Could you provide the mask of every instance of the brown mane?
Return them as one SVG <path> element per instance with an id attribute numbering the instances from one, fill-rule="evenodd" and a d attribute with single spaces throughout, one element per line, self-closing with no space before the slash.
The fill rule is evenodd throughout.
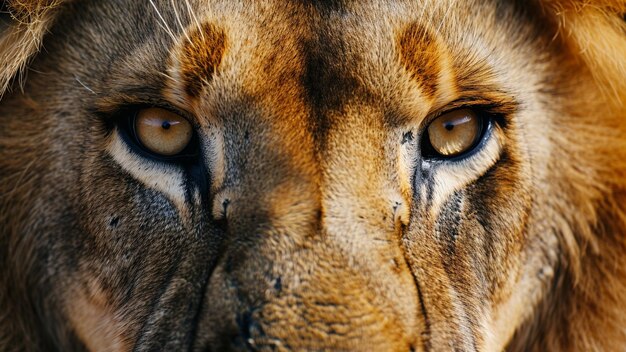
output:
<path id="1" fill-rule="evenodd" d="M 582 60 L 594 79 L 600 93 L 593 95 L 591 90 L 586 90 L 580 100 L 567 102 L 571 116 L 581 120 L 576 124 L 568 124 L 556 138 L 562 139 L 560 145 L 569 145 L 571 150 L 561 150 L 563 162 L 556 165 L 553 173 L 561 175 L 562 194 L 569 194 L 563 199 L 553 200 L 554 215 L 562 225 L 554 230 L 560 235 L 563 254 L 560 258 L 560 266 L 551 296 L 545 299 L 530 322 L 518 332 L 517 341 L 512 344 L 511 350 L 529 350 L 529 338 L 536 336 L 531 345 L 535 351 L 555 350 L 620 350 L 626 343 L 626 137 L 626 22 L 620 14 L 626 13 L 626 1 L 594 1 L 557 0 L 543 2 L 544 9 L 556 18 L 559 28 L 558 38 L 567 43 L 573 55 L 572 61 Z M 588 204 L 572 212 L 574 204 Z M 578 140 L 578 135 L 584 135 L 592 139 Z M 570 126 L 577 126 L 578 131 L 572 131 Z"/>
<path id="2" fill-rule="evenodd" d="M 0 35 L 0 80 L 0 97 L 8 87 L 15 76 L 20 74 L 25 68 L 29 60 L 40 48 L 41 42 L 43 37 L 54 21 L 55 14 L 62 4 L 68 2 L 67 0 L 35 0 L 31 1 L 23 0 L 12 0 L 3 2 L 3 6 L 0 10 L 11 17 L 12 23 Z"/>

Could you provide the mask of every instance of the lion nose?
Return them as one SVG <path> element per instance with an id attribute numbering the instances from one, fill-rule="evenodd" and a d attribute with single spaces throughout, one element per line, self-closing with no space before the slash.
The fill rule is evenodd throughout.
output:
<path id="1" fill-rule="evenodd" d="M 221 256 L 208 281 L 196 329 L 194 348 L 199 351 L 292 350 L 356 350 L 407 351 L 415 348 L 421 331 L 425 330 L 415 280 L 406 262 L 400 242 L 399 227 L 389 221 L 365 221 L 359 219 L 377 219 L 382 211 L 389 220 L 395 210 L 384 199 L 370 204 L 365 210 L 346 202 L 344 206 L 358 210 L 359 214 L 322 202 L 317 183 L 285 178 L 279 186 L 265 190 L 262 197 L 251 197 L 255 193 L 235 189 L 223 191 L 215 197 L 216 208 L 221 210 L 226 221 L 224 241 L 221 245 Z"/>
<path id="2" fill-rule="evenodd" d="M 356 258 L 350 258 L 333 249 L 331 245 L 322 241 L 317 244 L 283 251 L 280 246 L 273 247 L 277 253 L 269 259 L 262 246 L 252 251 L 246 251 L 227 255 L 214 272 L 207 289 L 196 340 L 196 349 L 216 351 L 277 350 L 357 350 L 406 351 L 419 349 L 416 345 L 419 328 L 417 295 L 413 295 L 412 281 L 386 279 L 380 276 L 404 276 L 396 272 L 371 272 L 368 267 L 356 264 Z M 388 294 L 394 292 L 393 297 Z"/>

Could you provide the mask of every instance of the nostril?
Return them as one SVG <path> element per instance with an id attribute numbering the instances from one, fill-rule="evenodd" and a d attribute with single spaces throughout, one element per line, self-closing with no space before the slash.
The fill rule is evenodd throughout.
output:
<path id="1" fill-rule="evenodd" d="M 252 308 L 252 309 L 237 315 L 236 320 L 239 331 L 239 335 L 235 339 L 234 343 L 238 346 L 245 346 L 248 350 L 253 351 L 257 350 L 257 344 L 256 339 L 265 336 L 264 332 L 261 326 L 255 319 L 253 313 L 259 308 Z"/>

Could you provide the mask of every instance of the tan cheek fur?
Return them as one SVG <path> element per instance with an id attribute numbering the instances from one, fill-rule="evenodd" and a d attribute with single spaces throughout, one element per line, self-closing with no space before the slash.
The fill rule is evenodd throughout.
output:
<path id="1" fill-rule="evenodd" d="M 95 279 L 90 279 L 87 285 L 76 287 L 67 296 L 67 300 L 65 305 L 71 324 L 81 341 L 85 342 L 89 351 L 98 352 L 121 352 L 130 351 L 132 347 L 132 340 L 127 334 L 126 328 L 109 304 L 109 300 L 106 294 L 100 287 Z"/>

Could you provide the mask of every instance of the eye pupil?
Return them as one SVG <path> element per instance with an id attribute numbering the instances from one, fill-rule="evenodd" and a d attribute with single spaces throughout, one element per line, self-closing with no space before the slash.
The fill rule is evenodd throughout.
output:
<path id="1" fill-rule="evenodd" d="M 454 124 L 450 123 L 446 123 L 445 125 L 445 129 L 449 131 L 453 130 L 454 128 Z"/>
<path id="2" fill-rule="evenodd" d="M 162 124 L 162 128 L 166 130 L 168 130 L 171 126 L 170 122 L 168 121 L 164 121 Z"/>

